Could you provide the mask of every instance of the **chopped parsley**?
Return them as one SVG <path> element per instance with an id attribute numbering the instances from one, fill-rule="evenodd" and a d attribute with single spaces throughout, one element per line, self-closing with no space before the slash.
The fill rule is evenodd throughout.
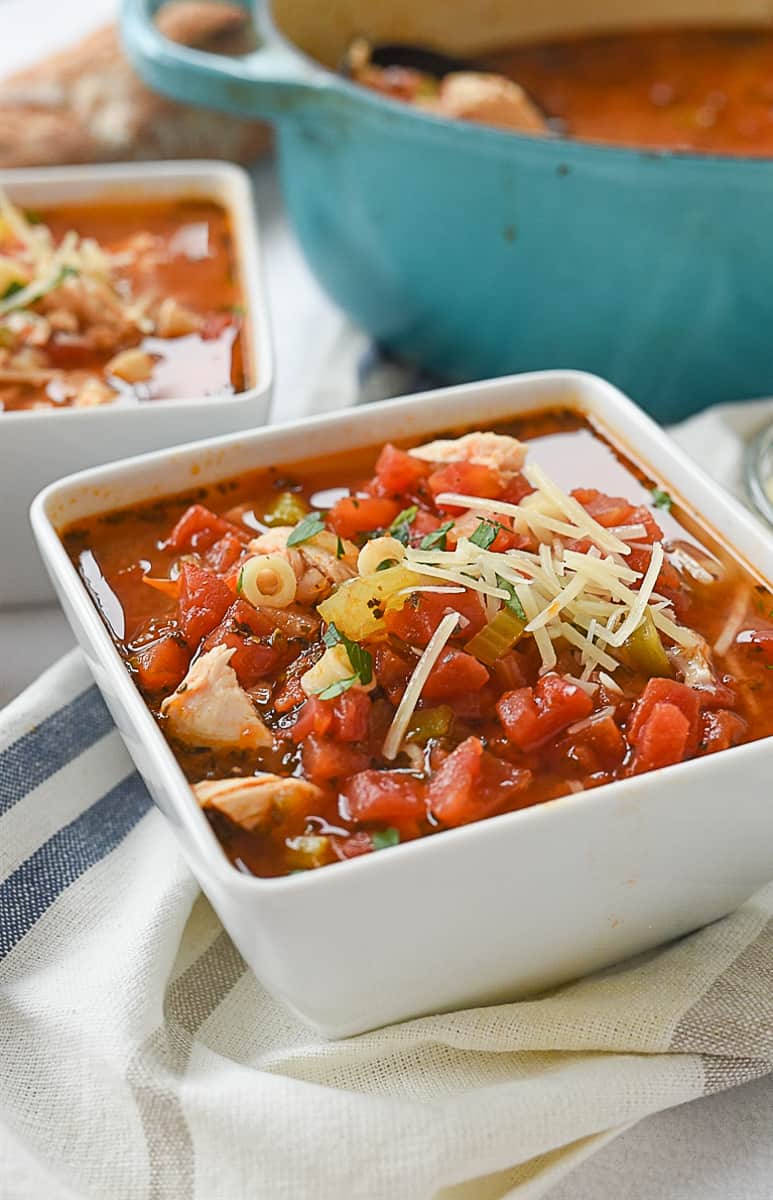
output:
<path id="1" fill-rule="evenodd" d="M 345 554 L 345 549 L 341 537 L 337 535 L 336 552 L 336 559 L 342 559 Z"/>
<path id="2" fill-rule="evenodd" d="M 445 550 L 447 541 L 447 535 L 454 526 L 453 520 L 444 523 L 437 529 L 423 537 L 418 548 L 425 550 L 430 550 L 434 549 Z"/>
<path id="3" fill-rule="evenodd" d="M 334 699 L 350 689 L 360 681 L 358 674 L 354 674 L 344 679 L 336 681 L 325 688 L 317 694 L 318 698 L 324 700 Z"/>
<path id="4" fill-rule="evenodd" d="M 656 487 L 651 491 L 652 499 L 652 503 L 655 508 L 663 509 L 665 511 L 670 511 L 673 503 L 672 499 L 668 493 Z"/>
<path id="5" fill-rule="evenodd" d="M 23 290 L 25 285 L 16 280 L 12 280 L 8 285 L 0 297 L 1 300 L 6 300 Z"/>
<path id="6" fill-rule="evenodd" d="M 376 570 L 377 572 L 386 570 L 391 568 L 397 565 L 397 559 L 388 558 L 383 560 L 377 565 Z"/>
<path id="7" fill-rule="evenodd" d="M 504 603 L 507 608 L 511 609 L 518 618 L 526 623 L 527 619 L 526 614 L 514 588 L 513 584 L 496 574 L 496 585 L 509 593 L 509 598 Z"/>
<path id="8" fill-rule="evenodd" d="M 400 835 L 398 830 L 393 827 L 389 827 L 381 831 L 376 831 L 371 834 L 371 838 L 373 849 L 377 851 L 397 845 L 400 841 Z"/>
<path id="9" fill-rule="evenodd" d="M 304 543 L 323 531 L 325 527 L 322 515 L 317 512 L 311 512 L 294 527 L 287 539 L 286 546 L 291 547 Z"/>
<path id="10" fill-rule="evenodd" d="M 331 622 L 322 638 L 326 648 L 331 648 L 338 644 L 342 644 L 346 651 L 354 673 L 354 682 L 359 682 L 366 686 L 371 682 L 373 675 L 373 662 L 372 655 L 355 641 L 348 638 L 339 631 L 335 624 Z M 341 692 L 354 685 L 349 681 L 346 688 L 341 688 Z M 331 698 L 326 695 L 320 693 L 321 698 Z M 334 683 L 331 687 L 338 686 Z M 336 695 L 341 693 L 336 691 Z"/>
<path id="11" fill-rule="evenodd" d="M 487 520 L 482 520 L 476 529 L 470 537 L 470 542 L 482 549 L 488 549 L 494 541 L 499 531 L 500 526 Z"/>
<path id="12" fill-rule="evenodd" d="M 415 518 L 418 512 L 418 505 L 412 505 L 400 512 L 389 527 L 389 533 L 404 545 L 408 545 L 410 533 L 410 525 Z"/>

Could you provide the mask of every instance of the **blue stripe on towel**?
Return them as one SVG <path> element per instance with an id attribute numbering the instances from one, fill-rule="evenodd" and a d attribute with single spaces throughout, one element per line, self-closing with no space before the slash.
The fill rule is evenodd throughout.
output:
<path id="1" fill-rule="evenodd" d="M 134 772 L 113 788 L 68 825 L 61 829 L 14 871 L 0 886 L 0 959 L 7 955 L 65 889 L 89 869 L 110 853 L 128 834 L 151 807 L 152 801 L 140 777 Z"/>
<path id="2" fill-rule="evenodd" d="M 25 796 L 113 729 L 113 722 L 96 686 L 93 685 L 0 753 L 0 816 Z"/>

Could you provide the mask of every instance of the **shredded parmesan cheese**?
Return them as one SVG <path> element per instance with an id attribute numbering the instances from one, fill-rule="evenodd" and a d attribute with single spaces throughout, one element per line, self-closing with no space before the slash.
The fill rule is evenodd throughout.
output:
<path id="1" fill-rule="evenodd" d="M 607 690 L 619 695 L 623 695 L 623 690 L 619 685 L 609 674 L 604 671 L 599 671 L 598 680 Z"/>
<path id="2" fill-rule="evenodd" d="M 662 544 L 657 542 L 652 545 L 652 552 L 649 566 L 626 619 L 617 631 L 608 635 L 608 640 L 611 645 L 619 647 L 631 636 L 641 623 L 651 594 L 653 590 L 662 566 L 664 557 Z"/>
<path id="3" fill-rule="evenodd" d="M 629 548 L 625 543 L 593 519 L 576 499 L 566 494 L 535 463 L 524 467 L 523 473 L 532 486 L 543 492 L 549 500 L 579 528 L 584 531 L 586 536 L 602 548 L 625 555 L 630 553 Z"/>
<path id="4" fill-rule="evenodd" d="M 524 634 L 532 636 L 541 660 L 541 674 L 556 668 L 561 641 L 577 651 L 578 675 L 568 677 L 589 694 L 597 692 L 600 680 L 610 690 L 623 694 L 613 677 L 620 664 L 614 653 L 638 628 L 648 612 L 658 631 L 684 649 L 695 647 L 696 635 L 665 614 L 671 602 L 655 590 L 664 561 L 663 543 L 641 543 L 650 556 L 645 575 L 626 564 L 631 547 L 625 541 L 646 537 L 646 525 L 636 522 L 605 529 L 574 498 L 565 493 L 534 463 L 524 468 L 524 474 L 536 490 L 518 504 L 455 492 L 440 493 L 437 503 L 466 510 L 459 522 L 456 547 L 447 550 L 406 547 L 405 562 L 423 583 L 402 589 L 400 594 L 470 590 L 482 596 L 488 621 L 494 620 L 502 605 L 516 598 L 526 618 Z M 440 641 L 433 638 L 418 663 L 389 732 L 384 751 L 386 757 L 395 757 L 427 676 L 460 616 L 449 613 L 436 632 L 446 631 Z M 469 534 L 477 522 L 504 519 L 531 538 L 534 549 L 511 549 L 498 553 Z M 579 548 L 567 549 L 567 539 Z M 426 586 L 437 578 L 439 587 Z"/>
<path id="5" fill-rule="evenodd" d="M 730 611 L 722 631 L 714 644 L 713 649 L 716 654 L 725 655 L 733 643 L 746 615 L 748 604 L 748 593 L 746 587 L 742 585 L 736 591 Z"/>
<path id="6" fill-rule="evenodd" d="M 419 660 L 409 680 L 385 739 L 382 752 L 385 759 L 393 760 L 398 754 L 411 717 L 420 698 L 423 689 L 432 670 L 457 626 L 460 618 L 459 613 L 453 612 L 443 617 Z"/>

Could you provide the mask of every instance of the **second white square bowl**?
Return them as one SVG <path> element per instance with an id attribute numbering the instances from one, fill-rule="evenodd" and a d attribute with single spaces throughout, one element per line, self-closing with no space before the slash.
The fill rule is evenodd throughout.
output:
<path id="1" fill-rule="evenodd" d="M 28 512 L 32 499 L 43 486 L 64 475 L 131 455 L 259 425 L 266 421 L 273 385 L 273 360 L 255 212 L 249 178 L 243 170 L 224 162 L 184 162 L 34 169 L 0 172 L 0 184 L 13 201 L 32 207 L 138 200 L 202 198 L 221 204 L 229 214 L 234 238 L 234 252 L 246 309 L 244 333 L 247 364 L 254 383 L 240 394 L 154 401 L 125 407 L 117 404 L 96 408 L 29 411 L 0 413 L 0 470 L 3 482 L 3 522 L 2 547 L 6 568 L 0 574 L 0 607 L 52 600 L 51 588 L 29 529 Z"/>

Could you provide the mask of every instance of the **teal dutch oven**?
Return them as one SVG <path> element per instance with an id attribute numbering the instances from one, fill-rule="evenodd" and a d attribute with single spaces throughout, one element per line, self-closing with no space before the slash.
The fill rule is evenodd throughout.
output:
<path id="1" fill-rule="evenodd" d="M 674 421 L 713 403 L 773 393 L 773 160 L 634 150 L 552 138 L 529 137 L 435 117 L 351 84 L 334 69 L 353 36 L 436 46 L 466 54 L 561 32 L 651 24 L 655 21 L 764 20 L 764 6 L 754 0 L 679 0 L 590 0 L 509 0 L 391 0 L 286 0 L 257 15 L 261 49 L 234 60 L 178 46 L 161 37 L 151 19 L 158 0 L 123 0 L 122 31 L 132 64 L 153 88 L 181 100 L 272 121 L 277 127 L 279 165 L 286 205 L 309 263 L 328 292 L 357 322 L 390 350 L 450 381 L 553 367 L 581 368 L 607 377 L 662 421 Z"/>

